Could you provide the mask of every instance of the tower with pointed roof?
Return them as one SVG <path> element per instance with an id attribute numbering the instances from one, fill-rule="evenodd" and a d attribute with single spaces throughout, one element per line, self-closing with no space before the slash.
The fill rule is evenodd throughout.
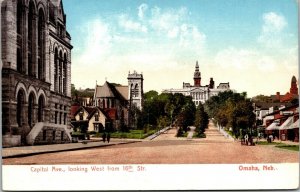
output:
<path id="1" fill-rule="evenodd" d="M 201 72 L 200 74 L 198 62 L 197 60 L 196 63 L 194 75 L 194 87 L 200 87 L 201 85 Z"/>
<path id="2" fill-rule="evenodd" d="M 293 76 L 291 80 L 291 84 L 290 93 L 293 94 L 297 95 L 298 93 L 297 81 L 295 76 Z"/>

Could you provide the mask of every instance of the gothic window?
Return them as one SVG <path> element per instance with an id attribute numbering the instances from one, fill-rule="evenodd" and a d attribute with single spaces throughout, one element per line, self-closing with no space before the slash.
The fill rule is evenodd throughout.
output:
<path id="1" fill-rule="evenodd" d="M 35 42 L 34 37 L 35 27 L 34 9 L 34 5 L 32 1 L 31 1 L 29 5 L 28 18 L 28 25 L 27 30 L 28 28 L 28 75 L 32 76 L 36 76 L 35 75 L 34 69 L 35 71 L 34 62 L 34 51 L 33 51 L 35 47 Z"/>
<path id="2" fill-rule="evenodd" d="M 29 96 L 28 107 L 28 123 L 31 128 L 33 127 L 34 110 L 34 104 L 35 98 L 33 93 L 32 92 Z"/>
<path id="3" fill-rule="evenodd" d="M 21 31 L 22 27 L 22 6 L 21 1 L 17 1 L 17 71 L 19 72 L 23 72 L 22 59 L 22 38 L 23 40 L 22 29 Z"/>
<path id="4" fill-rule="evenodd" d="M 67 56 L 68 55 L 64 54 L 63 67 L 63 93 L 66 94 L 67 92 Z"/>
<path id="5" fill-rule="evenodd" d="M 42 95 L 39 97 L 38 104 L 38 122 L 43 122 L 44 118 L 44 113 L 45 103 L 44 98 Z"/>
<path id="6" fill-rule="evenodd" d="M 17 97 L 17 113 L 16 115 L 18 126 L 21 127 L 23 122 L 23 111 L 25 100 L 25 95 L 23 90 L 19 90 Z"/>
<path id="7" fill-rule="evenodd" d="M 62 52 L 60 51 L 59 55 L 59 59 L 58 74 L 58 79 L 59 87 L 58 85 L 59 91 L 58 89 L 59 93 L 62 93 L 62 61 L 63 55 L 62 57 Z"/>
<path id="8" fill-rule="evenodd" d="M 45 46 L 44 48 L 45 40 L 45 36 L 44 32 L 45 28 L 45 23 L 44 14 L 42 9 L 39 10 L 38 25 L 38 78 L 42 80 L 44 80 L 45 66 L 44 68 L 45 62 Z"/>
<path id="9" fill-rule="evenodd" d="M 58 81 L 57 82 L 58 77 L 58 52 L 57 48 L 55 48 L 54 61 L 54 90 L 57 91 L 58 91 L 58 85 L 57 87 Z"/>
<path id="10" fill-rule="evenodd" d="M 135 87 L 135 97 L 139 97 L 139 93 L 138 84 L 136 84 Z"/>

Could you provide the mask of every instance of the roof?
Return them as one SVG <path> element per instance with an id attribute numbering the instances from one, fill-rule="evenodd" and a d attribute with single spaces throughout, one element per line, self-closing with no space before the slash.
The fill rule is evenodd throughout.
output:
<path id="1" fill-rule="evenodd" d="M 128 100 L 128 86 L 115 86 L 115 87 L 126 100 Z"/>
<path id="2" fill-rule="evenodd" d="M 263 109 L 269 109 L 271 107 L 280 107 L 282 105 L 286 105 L 286 103 L 276 102 L 269 103 L 267 102 L 255 102 L 255 106 L 260 108 Z"/>
<path id="3" fill-rule="evenodd" d="M 109 118 L 113 120 L 117 119 L 117 110 L 114 108 L 106 108 L 108 109 L 104 109 L 105 113 L 107 114 Z"/>
<path id="4" fill-rule="evenodd" d="M 97 112 L 95 111 L 100 111 L 105 117 L 107 120 L 109 117 L 104 110 L 98 107 L 93 107 L 93 111 L 90 113 L 89 114 L 87 118 L 88 119 L 89 119 Z"/>
<path id="5" fill-rule="evenodd" d="M 106 81 L 103 86 L 97 86 L 95 92 L 96 90 L 96 98 L 116 98 L 120 100 L 128 100 L 128 86 L 115 86 L 112 84 Z"/>
<path id="6" fill-rule="evenodd" d="M 77 105 L 72 105 L 70 111 L 71 118 L 73 118 L 76 114 L 79 108 L 81 108 L 81 106 Z"/>

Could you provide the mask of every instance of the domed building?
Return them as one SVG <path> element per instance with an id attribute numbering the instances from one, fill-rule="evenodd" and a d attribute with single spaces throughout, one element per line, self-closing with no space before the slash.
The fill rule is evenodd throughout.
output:
<path id="1" fill-rule="evenodd" d="M 202 86 L 201 83 L 201 73 L 199 69 L 199 65 L 197 60 L 196 62 L 195 69 L 193 80 L 194 78 L 194 86 L 189 83 L 187 83 L 183 82 L 183 87 L 180 89 L 176 89 L 170 88 L 172 89 L 166 89 L 161 92 L 166 93 L 170 93 L 174 94 L 176 93 L 180 93 L 186 96 L 191 96 L 196 106 L 197 106 L 201 103 L 199 102 L 204 103 L 212 96 L 218 95 L 219 92 L 230 90 L 230 87 L 229 82 L 225 83 L 220 83 L 215 89 L 215 83 L 213 79 L 214 78 L 210 78 L 210 81 L 208 85 Z"/>

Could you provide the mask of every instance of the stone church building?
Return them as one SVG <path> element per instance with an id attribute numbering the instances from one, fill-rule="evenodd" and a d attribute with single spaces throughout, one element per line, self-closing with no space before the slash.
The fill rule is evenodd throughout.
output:
<path id="1" fill-rule="evenodd" d="M 2 123 L 3 147 L 26 145 L 62 143 L 71 142 L 70 132 L 69 134 L 70 126 L 69 113 L 71 102 L 71 51 L 72 47 L 70 34 L 66 30 L 66 17 L 61 0 L 3 0 L 1 6 L 1 53 L 2 75 Z"/>
<path id="2" fill-rule="evenodd" d="M 128 127 L 133 127 L 135 119 L 134 116 L 134 109 L 135 107 L 142 111 L 143 101 L 143 74 L 140 74 L 135 71 L 132 73 L 128 72 L 128 85 L 122 85 L 106 82 L 102 85 L 96 85 L 93 100 L 94 106 L 104 110 L 109 118 L 112 120 L 112 127 L 114 130 L 118 130 L 125 126 Z"/>

